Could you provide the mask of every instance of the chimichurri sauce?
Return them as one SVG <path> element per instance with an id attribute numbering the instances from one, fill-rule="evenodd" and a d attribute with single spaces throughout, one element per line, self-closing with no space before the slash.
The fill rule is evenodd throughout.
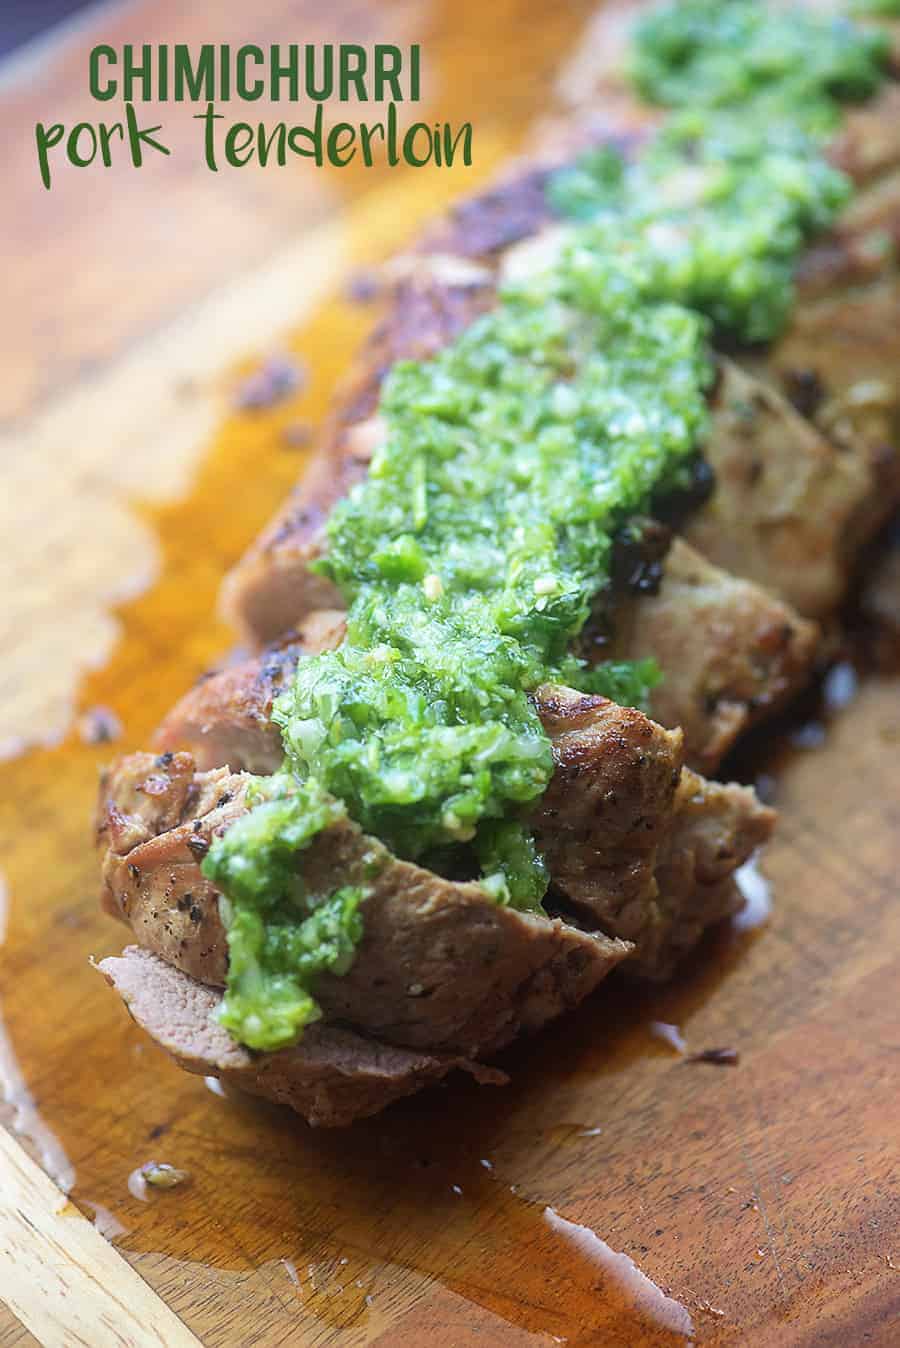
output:
<path id="1" fill-rule="evenodd" d="M 674 299 L 706 314 L 724 337 L 746 343 L 772 340 L 781 331 L 792 307 L 794 266 L 806 240 L 829 225 L 852 192 L 849 180 L 825 160 L 821 141 L 838 123 L 841 102 L 871 97 L 884 77 L 888 47 L 884 34 L 860 28 L 844 18 L 788 9 L 767 9 L 755 0 L 680 0 L 650 13 L 636 26 L 629 71 L 640 92 L 650 101 L 675 109 L 662 128 L 629 163 L 607 148 L 592 151 L 550 180 L 550 201 L 562 215 L 592 223 L 593 247 L 639 256 L 649 293 Z"/>
<path id="2" fill-rule="evenodd" d="M 604 693 L 626 704 L 640 705 L 659 674 L 651 662 L 589 667 L 569 652 L 609 579 L 613 535 L 662 493 L 687 489 L 706 428 L 713 330 L 749 343 L 774 337 L 790 312 L 792 271 L 805 239 L 828 224 L 849 196 L 849 183 L 824 158 L 820 142 L 837 118 L 839 100 L 867 97 L 878 87 L 885 58 L 884 40 L 845 21 L 791 11 L 767 11 L 750 0 L 678 0 L 637 24 L 631 74 L 644 97 L 675 109 L 660 133 L 628 164 L 608 150 L 595 151 L 550 180 L 551 203 L 571 220 L 559 256 L 540 273 L 504 289 L 496 306 L 429 362 L 400 362 L 385 381 L 379 408 L 387 433 L 367 476 L 332 512 L 327 556 L 316 566 L 339 586 L 348 603 L 347 636 L 339 649 L 304 660 L 273 710 L 286 749 L 282 772 L 258 783 L 254 808 L 212 847 L 203 868 L 219 889 L 231 960 L 222 1021 L 237 1039 L 259 1049 L 289 1044 L 319 1012 L 313 993 L 318 973 L 346 971 L 363 930 L 365 892 L 355 887 L 314 894 L 304 885 L 302 853 L 322 830 L 349 817 L 404 858 L 436 866 L 463 855 L 495 902 L 538 909 L 549 879 L 526 819 L 553 772 L 551 746 L 528 695 L 547 680 Z"/>
<path id="3" fill-rule="evenodd" d="M 742 117 L 761 112 L 771 121 L 785 119 L 806 130 L 827 131 L 837 123 L 840 103 L 864 100 L 876 91 L 883 77 L 889 44 L 883 33 L 862 28 L 840 14 L 827 14 L 807 8 L 768 7 L 755 0 L 679 0 L 650 11 L 635 27 L 629 74 L 637 89 L 649 102 L 672 108 L 740 108 Z"/>

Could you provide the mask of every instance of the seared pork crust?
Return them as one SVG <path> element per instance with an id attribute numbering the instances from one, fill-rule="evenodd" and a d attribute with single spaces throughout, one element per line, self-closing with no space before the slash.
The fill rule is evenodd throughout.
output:
<path id="1" fill-rule="evenodd" d="M 201 678 L 170 711 L 153 736 L 153 746 L 161 752 L 189 748 L 199 770 L 227 765 L 253 773 L 266 774 L 277 770 L 283 755 L 280 732 L 270 719 L 274 700 L 287 685 L 301 656 L 337 647 L 343 638 L 346 618 L 341 610 L 323 610 L 310 615 L 300 629 L 268 647 L 263 653 Z"/>
<path id="2" fill-rule="evenodd" d="M 565 689 L 555 689 L 541 699 L 542 721 L 554 744 L 555 774 L 532 819 L 555 886 L 584 922 L 636 945 L 626 970 L 653 979 L 668 977 L 678 959 L 696 943 L 705 928 L 740 906 L 732 879 L 734 871 L 771 835 L 775 817 L 748 788 L 711 782 L 688 769 L 673 771 L 664 747 L 666 732 L 641 713 Z"/>
<path id="3" fill-rule="evenodd" d="M 276 639 L 315 610 L 339 607 L 343 601 L 331 582 L 310 572 L 308 566 L 324 549 L 324 527 L 331 509 L 366 472 L 381 431 L 376 412 L 382 382 L 397 360 L 428 358 L 450 342 L 495 301 L 493 274 L 488 270 L 450 256 L 438 256 L 420 265 L 416 259 L 400 260 L 391 279 L 391 304 L 367 341 L 356 366 L 340 390 L 320 446 L 291 497 L 240 564 L 223 582 L 222 608 L 253 645 Z"/>
<path id="4" fill-rule="evenodd" d="M 275 772 L 284 758 L 280 732 L 271 720 L 274 700 L 292 675 L 301 656 L 310 655 L 339 646 L 345 631 L 344 613 L 339 610 L 327 610 L 311 616 L 298 631 L 259 654 L 199 680 L 170 711 L 153 736 L 153 745 L 159 752 L 189 750 L 199 771 L 230 765 L 234 770 L 263 774 Z"/>
<path id="5" fill-rule="evenodd" d="M 417 251 L 426 254 L 449 254 L 486 263 L 519 241 L 534 235 L 553 218 L 544 189 L 552 169 L 539 166 L 505 173 L 502 181 L 486 191 L 461 201 L 450 207 L 445 216 L 428 228 L 417 245 Z"/>

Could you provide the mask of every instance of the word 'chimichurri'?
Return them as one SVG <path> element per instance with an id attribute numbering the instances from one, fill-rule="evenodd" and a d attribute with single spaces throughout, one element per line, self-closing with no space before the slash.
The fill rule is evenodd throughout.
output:
<path id="1" fill-rule="evenodd" d="M 356 887 L 315 894 L 304 886 L 302 852 L 323 830 L 349 817 L 401 857 L 476 875 L 495 902 L 539 909 L 549 878 L 527 822 L 552 773 L 552 749 L 528 694 L 552 680 L 640 705 L 658 675 L 652 663 L 587 666 L 570 651 L 609 582 L 614 533 L 661 495 L 685 485 L 706 426 L 713 330 L 745 343 L 775 337 L 789 312 L 793 266 L 805 239 L 828 224 L 849 195 L 849 183 L 824 158 L 820 142 L 836 122 L 839 101 L 870 96 L 883 76 L 885 42 L 848 21 L 765 8 L 748 0 L 677 0 L 637 25 L 631 75 L 645 98 L 675 109 L 663 127 L 630 163 L 607 150 L 593 152 L 550 180 L 550 202 L 569 223 L 553 264 L 502 291 L 498 304 L 431 361 L 398 363 L 385 382 L 379 409 L 387 431 L 366 480 L 335 508 L 328 525 L 329 553 L 316 566 L 339 586 L 348 603 L 347 637 L 339 649 L 303 660 L 273 712 L 286 748 L 282 772 L 257 784 L 254 807 L 212 846 L 203 868 L 219 889 L 230 954 L 229 982 L 220 1019 L 236 1038 L 256 1049 L 287 1045 L 316 1017 L 315 978 L 347 970 L 363 930 L 365 891 Z"/>

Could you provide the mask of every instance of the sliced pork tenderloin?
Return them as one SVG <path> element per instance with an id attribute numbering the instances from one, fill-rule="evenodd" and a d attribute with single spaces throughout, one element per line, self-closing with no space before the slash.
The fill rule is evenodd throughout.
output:
<path id="1" fill-rule="evenodd" d="M 670 545 L 659 582 L 648 589 L 641 580 L 613 586 L 610 626 L 588 631 L 579 647 L 589 659 L 636 660 L 654 656 L 663 670 L 663 681 L 650 693 L 650 711 L 664 726 L 683 729 L 687 762 L 698 770 L 712 772 L 740 735 L 784 703 L 808 681 L 818 651 L 819 628 L 756 585 L 714 566 L 680 538 Z M 283 682 L 283 662 L 338 644 L 343 634 L 337 610 L 308 615 L 299 634 L 285 639 L 271 660 L 266 653 L 196 687 L 182 698 L 161 726 L 155 741 L 160 748 L 190 747 L 204 765 L 239 761 L 252 770 L 263 771 L 280 757 L 277 734 L 268 721 L 272 698 Z M 250 736 L 262 756 L 259 760 L 222 750 L 223 735 Z M 207 736 L 217 741 L 208 759 L 203 745 Z M 259 726 L 265 726 L 264 736 L 256 738 Z"/>
<path id="2" fill-rule="evenodd" d="M 182 1068 L 192 1073 L 219 1078 L 223 1083 L 291 1107 L 314 1126 L 343 1126 L 381 1111 L 387 1105 L 445 1077 L 454 1068 L 467 1071 L 483 1084 L 504 1084 L 504 1073 L 462 1058 L 401 1049 L 372 1040 L 344 1028 L 318 1023 L 307 1027 L 299 1044 L 276 1052 L 256 1053 L 236 1043 L 215 1019 L 222 992 L 193 979 L 147 949 L 128 946 L 121 956 L 101 960 L 99 969 L 121 997 L 133 1018 Z"/>
<path id="3" fill-rule="evenodd" d="M 858 521 L 868 516 L 880 483 L 867 454 L 844 451 L 797 411 L 785 395 L 756 379 L 732 360 L 719 360 L 719 378 L 711 403 L 712 427 L 703 454 L 715 477 L 715 488 L 703 506 L 688 513 L 681 528 L 684 539 L 712 564 L 763 587 L 808 618 L 827 614 L 842 600 L 861 539 Z"/>
<path id="4" fill-rule="evenodd" d="M 557 770 L 532 819 L 558 891 L 592 924 L 609 933 L 637 943 L 642 952 L 629 965 L 652 977 L 666 976 L 679 955 L 694 943 L 703 929 L 732 910 L 736 895 L 721 883 L 771 834 L 775 816 L 747 788 L 711 782 L 684 768 L 679 776 L 673 740 L 639 712 L 564 688 L 541 689 L 538 705 L 544 726 L 553 743 Z M 252 660 L 205 681 L 185 697 L 165 721 L 157 742 L 161 748 L 189 750 L 199 770 L 220 769 L 229 762 L 237 770 L 275 771 L 282 758 L 281 738 L 269 719 L 273 691 L 269 671 L 278 668 L 265 659 Z"/>
<path id="5" fill-rule="evenodd" d="M 776 817 L 747 787 L 708 781 L 685 767 L 671 779 L 666 755 L 660 751 L 661 728 L 638 712 L 564 689 L 552 689 L 542 699 L 542 720 L 553 741 L 556 772 L 532 818 L 539 847 L 547 859 L 554 886 L 587 924 L 634 943 L 635 950 L 626 967 L 629 972 L 654 979 L 667 978 L 679 958 L 696 943 L 705 928 L 734 911 L 741 901 L 731 880 L 735 870 L 771 835 Z"/>
<path id="6" fill-rule="evenodd" d="M 681 732 L 667 731 L 639 711 L 556 686 L 545 686 L 535 694 L 535 704 L 553 746 L 555 770 L 552 782 L 531 816 L 542 849 L 548 857 L 553 884 L 593 927 L 635 942 L 641 971 L 662 974 L 672 965 L 671 952 L 687 944 L 675 929 L 697 927 L 697 911 L 707 912 L 710 888 L 744 861 L 772 831 L 775 814 L 759 805 L 751 791 L 715 784 L 682 769 Z M 219 802 L 212 827 L 231 819 L 242 804 L 222 785 L 225 758 L 239 745 L 270 771 L 280 765 L 279 739 L 264 714 L 271 708 L 271 693 L 253 661 L 243 669 L 245 686 L 258 699 L 255 708 L 246 692 L 232 698 L 236 669 L 202 683 L 166 721 L 162 743 L 190 751 L 169 757 L 171 771 L 188 771 L 196 751 L 206 799 Z M 156 839 L 143 854 L 107 858 L 106 869 L 113 907 L 125 912 L 141 940 L 139 914 L 161 912 L 159 891 L 165 891 L 164 908 L 177 908 L 185 887 L 192 895 L 207 882 L 183 875 L 188 839 L 169 828 L 163 843 Z M 159 771 L 149 756 L 124 760 L 123 781 L 108 779 L 101 794 L 101 812 L 118 819 L 129 812 L 128 800 L 140 798 L 130 781 Z M 169 956 L 188 925 L 175 912 L 169 921 Z M 714 830 L 720 867 L 712 867 L 706 837 Z M 231 758 L 231 771 L 239 778 L 244 761 Z M 179 876 L 180 894 L 170 893 L 172 876 Z"/>
<path id="7" fill-rule="evenodd" d="M 625 594 L 614 603 L 611 639 L 597 652 L 602 658 L 635 660 L 650 657 L 656 658 L 664 676 L 649 696 L 650 712 L 664 725 L 683 729 L 689 764 L 705 772 L 713 771 L 740 735 L 783 703 L 807 681 L 818 649 L 818 628 L 762 589 L 713 565 L 678 537 L 667 553 L 662 581 L 656 594 Z"/>
<path id="8" fill-rule="evenodd" d="M 417 865 L 397 859 L 349 820 L 342 820 L 317 835 L 303 855 L 303 875 L 311 891 L 326 894 L 346 885 L 359 885 L 366 893 L 362 908 L 364 933 L 349 972 L 339 977 L 324 973 L 317 982 L 316 995 L 326 1016 L 394 1044 L 474 1057 L 494 1051 L 524 1028 L 533 1028 L 583 999 L 611 968 L 631 952 L 627 943 L 583 932 L 565 922 L 497 905 L 477 883 L 451 882 Z M 202 874 L 201 863 L 213 841 L 247 811 L 246 792 L 254 777 L 221 769 L 196 774 L 190 754 L 131 755 L 120 761 L 101 788 L 99 842 L 106 850 L 103 864 L 104 906 L 131 926 L 140 944 L 199 981 L 223 987 L 227 976 L 227 944 L 220 917 L 217 891 Z M 168 827 L 154 835 L 144 800 L 149 788 Z M 172 826 L 174 801 L 183 800 L 182 819 Z M 121 827 L 137 801 L 135 827 Z M 163 778 L 171 782 L 168 792 L 158 789 Z"/>

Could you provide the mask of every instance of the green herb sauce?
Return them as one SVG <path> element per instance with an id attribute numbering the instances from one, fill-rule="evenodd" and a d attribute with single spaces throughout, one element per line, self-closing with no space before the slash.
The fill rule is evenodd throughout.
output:
<path id="1" fill-rule="evenodd" d="M 260 780 L 253 790 L 252 809 L 216 841 L 203 867 L 221 890 L 220 909 L 229 944 L 229 982 L 220 1020 L 237 1039 L 253 1048 L 272 1049 L 293 1042 L 300 1027 L 318 1018 L 320 1011 L 309 990 L 320 972 L 344 973 L 349 967 L 362 932 L 361 889 L 347 886 L 325 896 L 308 892 L 297 858 L 321 830 L 345 817 L 343 805 L 327 795 L 313 778 L 301 783 L 285 772 Z"/>
<path id="2" fill-rule="evenodd" d="M 605 261 L 575 242 L 559 265 L 532 284 L 507 291 L 500 306 L 470 327 L 456 343 L 427 364 L 401 364 L 389 376 L 381 403 L 389 432 L 367 478 L 332 513 L 327 560 L 320 564 L 350 601 L 347 639 L 340 650 L 304 662 L 275 709 L 292 771 L 314 776 L 345 803 L 350 814 L 402 856 L 420 858 L 438 846 L 465 841 L 477 854 L 497 852 L 493 821 L 514 819 L 543 793 L 552 770 L 550 747 L 527 693 L 549 679 L 583 687 L 611 687 L 604 669 L 589 671 L 567 651 L 609 575 L 612 532 L 628 516 L 647 507 L 654 490 L 679 483 L 707 419 L 704 393 L 711 379 L 704 319 L 675 305 L 641 303 L 629 269 Z M 518 906 L 538 904 L 547 883 L 541 866 L 515 881 L 511 867 L 501 864 L 497 890 Z M 617 693 L 639 702 L 645 693 L 642 669 L 613 670 Z"/>
<path id="3" fill-rule="evenodd" d="M 679 0 L 649 14 L 637 25 L 631 60 L 631 77 L 648 100 L 676 109 L 659 132 L 635 159 L 627 163 L 609 149 L 589 152 L 550 182 L 550 200 L 562 215 L 593 223 L 593 247 L 638 257 L 649 293 L 674 299 L 707 314 L 724 337 L 746 343 L 771 341 L 782 329 L 794 302 L 793 273 L 800 250 L 810 237 L 828 226 L 851 195 L 850 181 L 824 159 L 822 140 L 838 123 L 840 102 L 871 97 L 884 77 L 888 46 L 884 34 L 858 28 L 846 19 L 800 11 L 767 9 L 754 0 Z"/>
<path id="4" fill-rule="evenodd" d="M 544 681 L 558 681 L 639 706 L 659 674 L 652 663 L 588 667 L 569 652 L 609 581 L 613 534 L 661 494 L 685 486 L 707 425 L 706 398 L 714 374 L 708 344 L 712 326 L 745 343 L 773 338 L 790 311 L 792 270 L 805 239 L 828 224 L 849 194 L 849 183 L 824 160 L 819 139 L 834 124 L 839 99 L 867 97 L 878 86 L 885 54 L 884 40 L 847 23 L 789 11 L 767 13 L 749 0 L 678 0 L 637 25 L 631 74 L 644 97 L 677 110 L 632 164 L 601 150 L 556 175 L 548 189 L 555 208 L 573 220 L 559 257 L 540 274 L 505 288 L 497 305 L 430 362 L 398 364 L 385 382 L 380 407 L 387 434 L 366 478 L 331 514 L 328 556 L 316 566 L 339 586 L 349 605 L 347 636 L 340 649 L 304 660 L 273 711 L 286 748 L 283 772 L 260 783 L 256 807 L 212 846 L 203 868 L 220 890 L 231 961 L 222 1021 L 237 1039 L 259 1049 L 289 1044 L 316 1015 L 315 977 L 346 970 L 362 931 L 365 891 L 307 892 L 301 854 L 321 830 L 348 816 L 402 857 L 473 870 L 494 902 L 538 909 L 549 879 L 526 819 L 553 772 L 551 746 L 528 695 Z"/>
<path id="5" fill-rule="evenodd" d="M 648 13 L 636 26 L 629 71 L 636 88 L 650 102 L 672 108 L 737 109 L 742 120 L 756 115 L 770 122 L 789 121 L 795 128 L 824 133 L 836 126 L 840 103 L 868 99 L 882 83 L 889 45 L 883 33 L 859 27 L 842 15 L 760 4 L 757 0 L 676 0 Z"/>

